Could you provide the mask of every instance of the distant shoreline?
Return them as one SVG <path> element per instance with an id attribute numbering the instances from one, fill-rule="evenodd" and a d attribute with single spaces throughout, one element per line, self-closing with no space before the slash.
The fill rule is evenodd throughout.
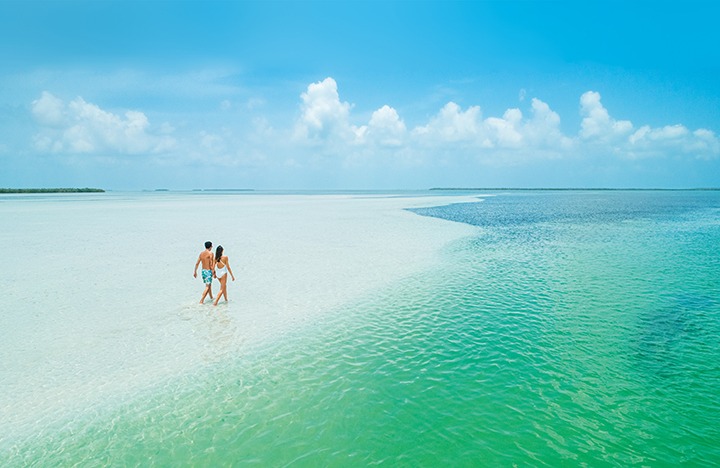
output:
<path id="1" fill-rule="evenodd" d="M 720 191 L 720 188 L 713 187 L 701 188 L 588 188 L 542 188 L 488 187 L 434 187 L 425 190 L 434 191 Z M 0 194 L 41 194 L 64 193 L 105 193 L 106 189 L 87 188 L 0 188 Z M 192 189 L 191 192 L 255 192 L 255 189 Z M 142 192 L 169 192 L 175 190 L 165 189 L 146 190 Z M 189 190 L 179 190 L 186 193 Z"/>
<path id="2" fill-rule="evenodd" d="M 491 188 L 487 187 L 481 188 L 445 187 L 440 187 L 438 188 L 430 188 L 431 191 L 720 191 L 720 188 L 523 188 L 501 187 Z"/>
<path id="3" fill-rule="evenodd" d="M 95 188 L 16 188 L 0 188 L 0 194 L 22 194 L 45 193 L 104 193 L 106 190 Z"/>

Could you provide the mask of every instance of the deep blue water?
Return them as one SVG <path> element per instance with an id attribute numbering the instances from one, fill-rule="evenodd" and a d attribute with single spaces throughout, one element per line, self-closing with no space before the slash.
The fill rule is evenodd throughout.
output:
<path id="1" fill-rule="evenodd" d="M 463 203 L 437 207 L 421 208 L 410 210 L 420 214 L 485 227 L 509 227 L 545 223 L 609 223 L 641 218 L 671 219 L 695 212 L 720 209 L 720 191 L 529 191 L 525 192 L 500 192 L 485 198 L 480 203 Z"/>

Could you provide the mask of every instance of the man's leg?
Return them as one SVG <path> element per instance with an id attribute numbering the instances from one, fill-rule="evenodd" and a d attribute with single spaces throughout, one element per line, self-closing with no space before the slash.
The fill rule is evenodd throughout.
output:
<path id="1" fill-rule="evenodd" d="M 206 270 L 202 269 L 202 278 L 205 285 L 205 289 L 202 296 L 200 303 L 204 302 L 206 296 L 209 294 L 211 300 L 213 299 L 212 288 L 212 274 L 210 270 Z"/>

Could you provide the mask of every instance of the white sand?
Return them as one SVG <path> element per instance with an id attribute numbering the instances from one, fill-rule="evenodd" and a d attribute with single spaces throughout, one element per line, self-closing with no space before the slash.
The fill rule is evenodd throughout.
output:
<path id="1" fill-rule="evenodd" d="M 476 231 L 473 227 L 415 215 L 402 209 L 478 200 L 473 197 L 396 197 L 327 195 L 109 194 L 84 197 L 72 196 L 0 203 L 0 219 L 13 221 L 0 230 L 2 246 L 15 246 L 6 253 L 9 266 L 0 273 L 0 334 L 0 421 L 14 431 L 3 443 L 20 436 L 65 421 L 109 401 L 120 402 L 163 382 L 223 359 L 247 355 L 253 347 L 279 339 L 290 329 L 312 323 L 382 286 L 433 266 L 443 246 Z M 224 246 L 237 280 L 229 283 L 229 303 L 198 305 L 203 283 L 191 273 L 205 239 Z"/>
<path id="2" fill-rule="evenodd" d="M 246 201 L 239 216 L 218 230 L 217 240 L 226 247 L 238 281 L 230 284 L 232 301 L 227 307 L 229 313 L 238 313 L 276 329 L 291 320 L 308 319 L 315 314 L 327 312 L 381 286 L 428 267 L 438 260 L 438 252 L 448 242 L 473 232 L 472 227 L 419 216 L 402 209 L 406 207 L 447 203 L 447 199 L 372 198 L 313 196 L 297 197 L 258 198 Z"/>

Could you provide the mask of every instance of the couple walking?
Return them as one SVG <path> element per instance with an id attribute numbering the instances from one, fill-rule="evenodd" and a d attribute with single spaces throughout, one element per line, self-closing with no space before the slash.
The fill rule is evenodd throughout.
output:
<path id="1" fill-rule="evenodd" d="M 213 301 L 212 286 L 212 279 L 217 278 L 220 283 L 220 290 L 213 304 L 216 307 L 221 297 L 224 296 L 226 302 L 228 301 L 227 294 L 227 274 L 229 274 L 234 282 L 236 280 L 230 267 L 228 258 L 223 252 L 224 250 L 222 246 L 217 247 L 215 255 L 212 252 L 212 243 L 208 240 L 205 244 L 205 250 L 201 252 L 196 263 L 193 276 L 197 279 L 197 272 L 198 266 L 202 264 L 202 268 L 201 272 L 203 283 L 206 285 L 199 303 L 203 304 L 207 294 Z"/>

